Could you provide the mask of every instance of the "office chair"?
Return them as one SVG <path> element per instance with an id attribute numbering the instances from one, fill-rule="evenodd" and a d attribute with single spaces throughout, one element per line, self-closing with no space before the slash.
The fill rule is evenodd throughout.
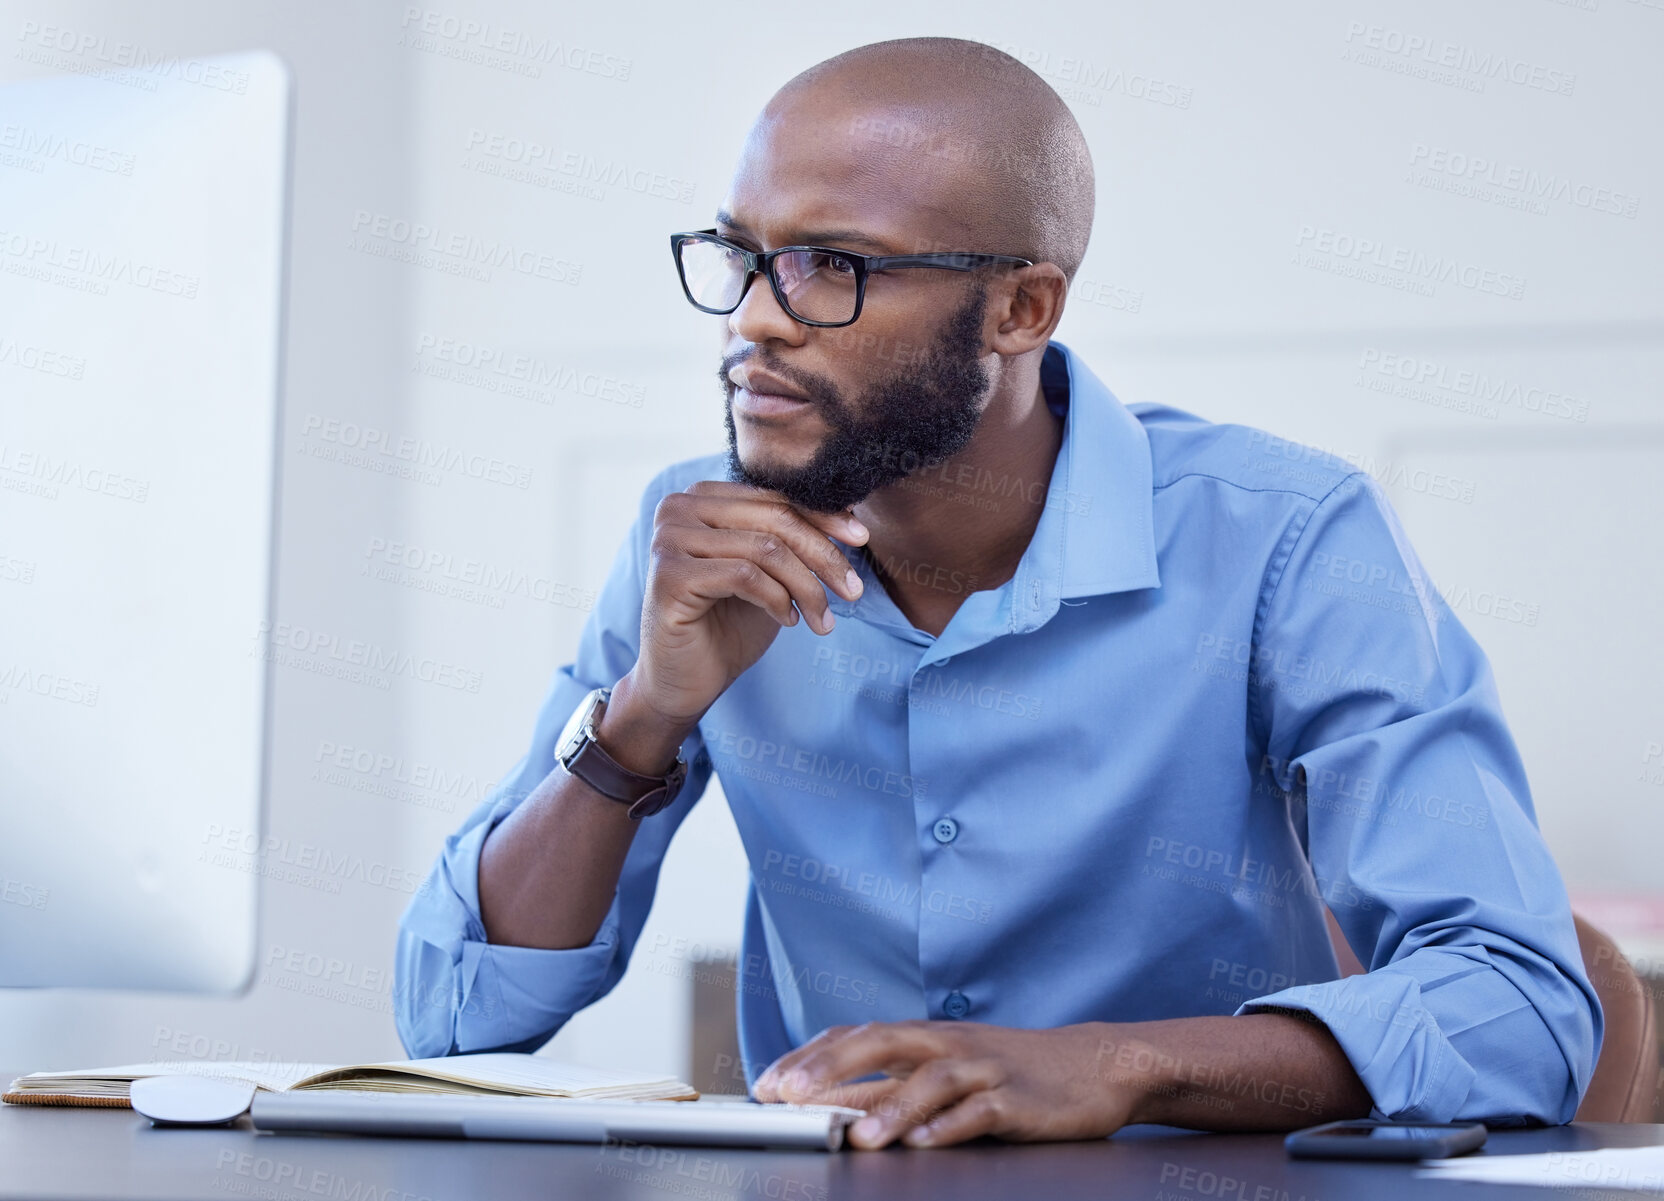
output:
<path id="1" fill-rule="evenodd" d="M 1574 1117 L 1579 1121 L 1644 1123 L 1653 1121 L 1660 1079 L 1659 1043 L 1654 1001 L 1651 992 L 1610 937 L 1574 913 L 1574 921 L 1585 968 L 1601 1002 L 1606 1022 L 1602 1049 L 1583 1101 Z M 1326 914 L 1331 938 L 1343 977 L 1362 973 L 1366 970 L 1350 948 L 1332 914 Z"/>

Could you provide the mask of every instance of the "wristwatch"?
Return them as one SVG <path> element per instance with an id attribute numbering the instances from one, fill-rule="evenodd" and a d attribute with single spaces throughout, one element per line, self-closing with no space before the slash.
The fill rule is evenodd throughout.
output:
<path id="1" fill-rule="evenodd" d="M 687 773 L 687 765 L 679 752 L 671 770 L 663 776 L 641 775 L 622 766 L 598 744 L 596 730 L 602 709 L 610 696 L 611 688 L 596 688 L 586 696 L 569 719 L 557 743 L 556 759 L 567 772 L 583 780 L 605 796 L 629 806 L 628 817 L 637 819 L 657 813 L 672 803 L 683 786 Z"/>

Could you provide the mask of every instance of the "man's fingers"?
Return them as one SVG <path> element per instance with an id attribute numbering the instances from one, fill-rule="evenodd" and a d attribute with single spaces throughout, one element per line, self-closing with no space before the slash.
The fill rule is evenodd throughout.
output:
<path id="1" fill-rule="evenodd" d="M 771 532 L 746 529 L 683 527 L 668 532 L 671 546 L 692 559 L 744 559 L 754 562 L 789 592 L 792 600 L 817 632 L 828 633 L 834 624 L 824 585 L 793 551 L 782 537 Z"/>
<path id="2" fill-rule="evenodd" d="M 943 1146 L 986 1135 L 1002 1133 L 1009 1125 L 1005 1101 L 999 1088 L 987 1088 L 970 1094 L 958 1103 L 942 1110 L 923 1125 L 914 1127 L 903 1134 L 902 1141 L 909 1146 Z"/>
<path id="3" fill-rule="evenodd" d="M 801 510 L 771 493 L 756 493 L 745 497 L 696 494 L 689 490 L 678 503 L 669 497 L 676 521 L 701 523 L 714 527 L 758 529 L 780 535 L 815 573 L 840 594 L 853 601 L 859 593 L 859 585 L 844 586 L 850 570 L 842 552 L 827 539 L 832 538 L 850 545 L 862 545 L 867 539 L 867 530 L 850 514 L 818 514 Z"/>
<path id="4" fill-rule="evenodd" d="M 870 1111 L 894 1103 L 891 1099 L 905 1085 L 906 1077 L 889 1077 L 877 1080 L 838 1085 L 826 1088 L 822 1094 L 825 1099 L 815 1103 L 842 1106 Z"/>
<path id="5" fill-rule="evenodd" d="M 861 585 L 843 554 L 828 537 L 850 538 L 846 530 L 822 531 L 799 511 L 784 503 L 761 503 L 741 499 L 703 498 L 689 507 L 689 516 L 712 528 L 752 529 L 773 534 L 781 538 L 802 561 L 832 589 L 847 600 L 853 601 L 860 595 Z"/>
<path id="6" fill-rule="evenodd" d="M 745 600 L 764 610 L 783 626 L 792 626 L 798 621 L 791 593 L 776 579 L 749 558 L 729 559 L 699 559 L 700 566 L 689 571 L 687 583 L 694 595 L 713 601 L 732 596 Z"/>
<path id="7" fill-rule="evenodd" d="M 801 517 L 830 536 L 852 544 L 858 544 L 866 539 L 866 527 L 847 509 L 832 513 L 825 513 L 796 506 L 791 506 Z M 748 501 L 759 501 L 790 505 L 789 501 L 780 493 L 730 481 L 700 481 L 690 485 L 685 491 L 690 494 Z"/>
<path id="8" fill-rule="evenodd" d="M 904 1073 L 946 1051 L 940 1040 L 931 1034 L 926 1023 L 869 1023 L 818 1046 L 813 1042 L 800 1048 L 795 1062 L 782 1061 L 777 1087 L 780 1100 L 796 1103 L 821 1103 L 814 1098 L 825 1095 L 828 1089 L 857 1078 L 879 1072 Z"/>
<path id="9" fill-rule="evenodd" d="M 1004 1080 L 1004 1069 L 992 1059 L 937 1058 L 923 1065 L 891 1096 L 882 1100 L 850 1129 L 850 1138 L 854 1145 L 866 1148 L 881 1147 L 915 1127 L 924 1125 L 943 1111 L 972 1095 L 998 1086 Z"/>
<path id="10" fill-rule="evenodd" d="M 825 1082 L 812 1082 L 804 1090 L 795 1092 L 789 1097 L 779 1095 L 778 1086 L 770 1087 L 768 1096 L 763 1096 L 761 1087 L 753 1091 L 759 1101 L 790 1101 L 797 1104 L 832 1105 L 870 1111 L 884 1105 L 905 1083 L 905 1077 L 890 1077 L 877 1080 L 845 1084 L 833 1084 Z"/>
<path id="11" fill-rule="evenodd" d="M 833 1041 L 846 1037 L 859 1027 L 835 1026 L 824 1029 L 804 1044 L 784 1054 L 766 1068 L 752 1087 L 752 1093 L 758 1101 L 777 1102 L 781 1100 L 779 1093 L 780 1084 L 787 1073 L 794 1072 L 805 1056 Z"/>

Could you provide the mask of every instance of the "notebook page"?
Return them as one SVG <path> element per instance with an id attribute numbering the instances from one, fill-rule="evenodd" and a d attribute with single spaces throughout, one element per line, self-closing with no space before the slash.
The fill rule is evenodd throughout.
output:
<path id="1" fill-rule="evenodd" d="M 154 1062 L 60 1072 L 35 1072 L 19 1078 L 18 1084 L 30 1091 L 47 1091 L 46 1085 L 59 1084 L 72 1088 L 79 1083 L 109 1081 L 128 1083 L 135 1079 L 164 1075 L 183 1075 L 244 1081 L 272 1091 L 285 1091 L 294 1084 L 312 1075 L 333 1070 L 335 1065 L 281 1061 L 213 1061 L 188 1060 L 173 1062 Z"/>
<path id="2" fill-rule="evenodd" d="M 557 1060 L 517 1053 L 491 1052 L 354 1066 L 402 1072 L 437 1079 L 487 1085 L 513 1091 L 582 1093 L 597 1090 L 654 1090 L 680 1083 L 672 1078 L 604 1070 L 563 1063 Z"/>

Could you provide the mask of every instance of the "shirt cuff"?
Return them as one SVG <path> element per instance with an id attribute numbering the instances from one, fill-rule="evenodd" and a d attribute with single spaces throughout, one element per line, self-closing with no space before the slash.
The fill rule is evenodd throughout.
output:
<path id="1" fill-rule="evenodd" d="M 402 921 L 404 933 L 434 948 L 411 962 L 429 962 L 410 982 L 413 1029 L 430 1024 L 422 1020 L 426 1006 L 442 1007 L 453 1020 L 450 1053 L 469 1053 L 546 1040 L 570 1017 L 601 994 L 617 954 L 620 919 L 617 895 L 590 944 L 577 948 L 543 949 L 489 943 L 479 914 L 478 867 L 481 850 L 491 829 L 512 807 L 504 803 L 486 820 L 449 839 L 437 865 Z M 435 979 L 442 967 L 432 961 L 442 956 L 450 964 L 449 981 Z"/>
<path id="2" fill-rule="evenodd" d="M 1384 970 L 1322 983 L 1296 986 L 1242 1003 L 1235 1015 L 1281 1009 L 1304 1012 L 1326 1024 L 1373 1100 L 1373 1118 L 1400 1121 L 1445 1122 L 1453 1120 L 1472 1090 L 1476 1074 L 1443 1033 L 1434 1015 L 1424 1006 L 1419 982 L 1410 976 Z"/>
<path id="3" fill-rule="evenodd" d="M 611 911 L 588 946 L 564 949 L 543 949 L 508 946 L 469 939 L 463 942 L 457 970 L 459 994 L 455 1034 L 456 1051 L 466 1053 L 514 1045 L 552 1033 L 600 993 L 615 956 L 617 941 L 617 913 Z"/>

